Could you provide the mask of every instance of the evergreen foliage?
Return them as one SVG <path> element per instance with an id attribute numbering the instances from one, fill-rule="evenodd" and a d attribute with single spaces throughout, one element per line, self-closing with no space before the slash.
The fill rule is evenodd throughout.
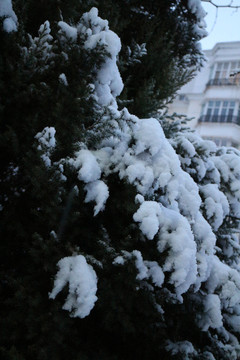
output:
<path id="1" fill-rule="evenodd" d="M 71 0 L 67 2 L 62 0 L 43 0 L 39 2 L 32 0 L 25 1 L 15 0 L 15 8 L 21 12 L 20 20 L 26 32 L 36 36 L 39 28 L 47 19 L 51 22 L 63 20 L 70 24 L 79 22 L 79 15 L 87 11 L 93 6 L 97 7 L 102 18 L 108 19 L 111 30 L 117 33 L 122 43 L 122 48 L 119 57 L 120 72 L 125 86 L 120 98 L 120 106 L 127 105 L 130 112 L 140 117 L 144 117 L 154 114 L 159 108 L 165 104 L 166 99 L 171 99 L 176 91 L 193 76 L 194 71 L 202 65 L 203 56 L 197 43 L 206 32 L 198 10 L 199 4 L 192 4 L 187 0 L 173 0 L 169 1 L 153 0 L 138 1 L 134 0 L 108 0 L 102 1 L 94 0 L 82 1 Z"/>
<path id="2" fill-rule="evenodd" d="M 13 1 L 4 0 L 5 10 L 0 7 L 0 39 L 2 50 L 0 54 L 0 166 L 0 239 L 1 317 L 0 358 L 8 360 L 117 359 L 238 359 L 240 352 L 238 339 L 240 310 L 239 242 L 238 233 L 240 206 L 240 153 L 235 149 L 217 148 L 182 126 L 180 121 L 170 124 L 165 113 L 158 118 L 140 119 L 125 108 L 118 110 L 116 98 L 122 91 L 122 82 L 116 63 L 120 49 L 120 40 L 92 6 L 97 4 L 101 16 L 109 18 L 111 28 L 120 34 L 123 43 L 119 61 L 127 87 L 121 98 L 129 101 L 130 109 L 143 116 L 155 112 L 159 100 L 166 100 L 191 74 L 185 71 L 186 65 L 200 65 L 202 57 L 196 43 L 202 35 L 200 1 L 142 2 L 140 6 L 136 1 L 99 2 L 95 1 Z"/>

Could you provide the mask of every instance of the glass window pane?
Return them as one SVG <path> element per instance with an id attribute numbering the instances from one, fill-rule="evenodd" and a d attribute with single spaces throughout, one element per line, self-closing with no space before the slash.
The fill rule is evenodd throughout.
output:
<path id="1" fill-rule="evenodd" d="M 213 103 L 215 103 L 213 101 L 209 101 L 208 105 L 209 107 L 213 107 Z"/>
<path id="2" fill-rule="evenodd" d="M 223 101 L 223 107 L 227 107 L 228 105 L 228 101 Z"/>
<path id="3" fill-rule="evenodd" d="M 217 70 L 220 70 L 222 67 L 222 63 L 217 63 Z"/>
<path id="4" fill-rule="evenodd" d="M 230 107 L 233 108 L 235 107 L 235 102 L 233 101 L 230 102 Z"/>
<path id="5" fill-rule="evenodd" d="M 225 62 L 223 67 L 225 70 L 229 68 L 228 67 L 229 63 L 227 62 Z"/>
<path id="6" fill-rule="evenodd" d="M 215 101 L 215 107 L 220 107 L 221 101 Z"/>

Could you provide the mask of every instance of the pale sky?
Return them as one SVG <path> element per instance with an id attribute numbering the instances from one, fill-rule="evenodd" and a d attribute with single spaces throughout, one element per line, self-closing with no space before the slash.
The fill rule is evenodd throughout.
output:
<path id="1" fill-rule="evenodd" d="M 203 50 L 210 49 L 218 42 L 235 41 L 240 41 L 240 8 L 236 10 L 237 9 L 223 8 L 218 8 L 218 12 L 216 16 L 216 8 L 212 5 L 202 1 L 203 6 L 205 10 L 208 14 L 205 18 L 207 25 L 207 30 L 209 35 L 201 41 L 202 46 Z M 217 4 L 228 4 L 232 1 L 228 0 L 211 0 Z M 233 0 L 233 5 L 240 5 L 240 0 Z"/>

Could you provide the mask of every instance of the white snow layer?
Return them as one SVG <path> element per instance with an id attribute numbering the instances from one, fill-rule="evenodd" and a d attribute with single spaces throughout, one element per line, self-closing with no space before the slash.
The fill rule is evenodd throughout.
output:
<path id="1" fill-rule="evenodd" d="M 211 224 L 214 230 L 216 231 L 222 224 L 224 219 L 229 213 L 229 206 L 228 201 L 225 195 L 218 189 L 218 185 L 216 184 L 206 184 L 208 185 L 200 186 L 200 191 L 204 199 L 203 204 L 207 219 Z"/>
<path id="2" fill-rule="evenodd" d="M 84 32 L 88 37 L 85 43 L 85 49 L 93 49 L 100 45 L 104 45 L 105 49 L 110 56 L 101 67 L 98 71 L 95 84 L 95 91 L 100 105 L 106 106 L 111 105 L 117 108 L 117 104 L 115 99 L 121 92 L 123 88 L 123 84 L 116 62 L 118 54 L 121 49 L 121 41 L 117 35 L 109 29 L 108 22 L 98 17 L 98 11 L 96 8 L 92 8 L 89 13 L 84 14 L 83 18 L 86 26 L 78 26 L 79 31 Z"/>
<path id="3" fill-rule="evenodd" d="M 162 268 L 160 267 L 156 261 L 149 261 L 145 260 L 144 263 L 148 270 L 147 274 L 148 276 L 157 287 L 161 287 L 164 281 L 165 276 L 164 275 Z"/>
<path id="4" fill-rule="evenodd" d="M 161 211 L 160 204 L 154 201 L 146 201 L 141 204 L 141 205 L 138 210 L 133 216 L 133 218 L 135 221 L 140 223 L 140 228 L 144 235 L 150 240 L 152 240 L 157 233 L 159 229 L 159 218 L 161 215 Z"/>
<path id="5" fill-rule="evenodd" d="M 78 174 L 78 179 L 87 183 L 95 181 L 99 179 L 101 175 L 101 170 L 99 165 L 95 157 L 90 150 L 81 150 L 76 154 L 76 158 L 74 161 L 70 161 L 75 168 L 79 169 Z"/>
<path id="6" fill-rule="evenodd" d="M 94 208 L 94 216 L 96 216 L 99 212 L 100 211 L 104 210 L 105 204 L 109 196 L 109 191 L 107 186 L 104 182 L 100 180 L 97 180 L 87 184 L 84 189 L 87 191 L 87 196 L 86 194 L 85 202 L 95 201 L 96 203 L 95 207 Z"/>
<path id="7" fill-rule="evenodd" d="M 69 283 L 69 293 L 65 302 L 62 308 L 71 312 L 71 316 L 83 318 L 89 315 L 90 311 L 93 309 L 94 305 L 97 300 L 96 291 L 97 293 L 97 278 L 96 274 L 91 265 L 87 264 L 85 257 L 81 255 L 77 255 L 79 256 L 74 256 L 62 258 L 58 263 L 59 270 L 56 276 L 54 283 L 53 289 L 49 295 L 49 299 L 54 299 L 60 291 Z"/>
<path id="8" fill-rule="evenodd" d="M 116 62 L 118 54 L 121 49 L 121 42 L 118 36 L 113 31 L 109 30 L 108 21 L 98 17 L 98 8 L 92 8 L 89 12 L 84 14 L 80 20 L 79 24 L 75 27 L 69 25 L 63 21 L 58 22 L 60 29 L 60 34 L 70 41 L 75 42 L 77 41 L 78 35 L 85 38 L 84 48 L 90 51 L 102 45 L 109 55 L 98 70 L 94 86 L 95 88 L 95 95 L 98 100 L 98 103 L 103 106 L 109 106 L 111 105 L 117 109 L 116 97 L 120 94 L 123 88 L 123 84 Z"/>
<path id="9" fill-rule="evenodd" d="M 69 25 L 65 22 L 63 21 L 58 22 L 58 24 L 60 28 L 60 33 L 66 37 L 69 40 L 73 41 L 73 42 L 77 40 L 77 29 L 74 27 Z"/>
<path id="10" fill-rule="evenodd" d="M 15 31 L 17 31 L 18 25 L 18 20 L 16 15 L 12 7 L 12 1 L 10 0 L 1 0 L 0 3 L 0 18 L 2 17 L 4 18 L 3 23 L 3 30 L 9 33 Z"/>
<path id="11" fill-rule="evenodd" d="M 222 326 L 223 324 L 222 322 L 221 305 L 218 295 L 214 294 L 208 294 L 205 299 L 204 302 L 204 313 L 198 323 L 198 324 L 202 329 L 203 331 L 207 331 L 209 327 L 214 328 L 218 328 Z"/>

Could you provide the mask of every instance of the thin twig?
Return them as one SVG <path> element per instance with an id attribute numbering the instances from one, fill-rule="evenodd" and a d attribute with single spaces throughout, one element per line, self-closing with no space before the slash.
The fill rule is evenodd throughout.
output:
<path id="1" fill-rule="evenodd" d="M 230 1 L 229 4 L 227 4 L 219 5 L 215 3 L 211 0 L 202 0 L 202 2 L 205 2 L 210 4 L 216 7 L 217 8 L 231 8 L 236 9 L 240 8 L 240 4 L 238 5 L 233 5 L 233 0 Z"/>

